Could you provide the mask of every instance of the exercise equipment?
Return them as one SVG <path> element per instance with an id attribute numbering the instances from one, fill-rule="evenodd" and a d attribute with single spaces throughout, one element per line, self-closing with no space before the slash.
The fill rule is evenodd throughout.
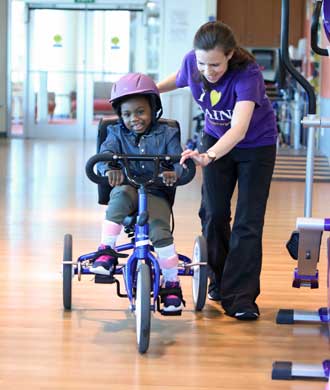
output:
<path id="1" fill-rule="evenodd" d="M 296 222 L 296 228 L 287 244 L 287 248 L 292 258 L 299 261 L 294 271 L 293 287 L 298 288 L 303 287 L 318 288 L 318 274 L 317 265 L 319 258 L 323 231 L 330 231 L 330 218 L 319 219 L 311 217 L 312 207 L 313 172 L 315 127 L 330 127 L 330 119 L 316 117 L 316 100 L 314 91 L 311 85 L 291 66 L 287 51 L 288 37 L 289 5 L 289 0 L 282 0 L 281 50 L 284 63 L 289 72 L 293 75 L 306 91 L 308 99 L 308 115 L 302 119 L 303 126 L 308 128 L 308 135 L 305 192 L 304 218 L 298 218 Z M 330 372 L 330 360 L 325 360 L 319 365 L 300 364 L 286 361 L 277 361 L 273 363 L 272 379 L 286 379 L 303 378 L 328 379 Z M 330 323 L 330 289 L 329 285 L 330 275 L 330 237 L 327 241 L 328 277 L 328 306 L 321 308 L 316 312 L 291 310 L 279 310 L 276 320 L 277 324 L 293 324 L 300 321 Z M 311 26 L 312 40 L 312 48 L 317 54 L 329 56 L 329 49 L 323 49 L 318 46 L 318 28 L 321 9 L 323 10 L 323 25 L 329 40 L 330 0 L 318 0 L 315 4 Z"/>
<path id="2" fill-rule="evenodd" d="M 295 272 L 293 286 L 298 288 L 303 287 L 318 288 L 318 272 L 316 268 L 319 257 L 322 235 L 324 231 L 330 231 L 330 218 L 323 219 L 309 218 L 297 218 L 297 226 L 300 241 L 298 254 L 298 258 L 299 265 Z M 325 379 L 329 378 L 330 368 L 330 360 L 328 359 L 319 364 L 302 364 L 286 361 L 277 361 L 273 363 L 272 375 L 272 379 L 281 379 L 287 380 L 297 378 L 304 378 Z M 327 240 L 328 288 L 328 298 L 327 307 L 323 307 L 315 311 L 291 310 L 279 310 L 276 320 L 277 324 L 294 324 L 300 322 L 309 322 L 329 324 L 330 316 L 330 290 L 329 286 L 330 274 L 330 236 Z M 294 252 L 290 256 L 297 256 Z M 299 268 L 299 274 L 297 270 Z"/>
<path id="3" fill-rule="evenodd" d="M 203 133 L 205 116 L 203 111 L 200 113 L 193 117 L 193 121 L 197 122 L 196 123 L 195 127 L 194 132 L 191 138 L 188 139 L 185 145 L 187 149 L 196 150 L 200 144 Z"/>

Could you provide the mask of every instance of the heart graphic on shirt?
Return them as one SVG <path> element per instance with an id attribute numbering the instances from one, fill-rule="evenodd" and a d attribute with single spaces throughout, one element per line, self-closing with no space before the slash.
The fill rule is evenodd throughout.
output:
<path id="1" fill-rule="evenodd" d="M 221 92 L 215 91 L 217 90 L 212 90 L 210 94 L 211 105 L 212 107 L 214 106 L 220 101 L 221 97 Z"/>

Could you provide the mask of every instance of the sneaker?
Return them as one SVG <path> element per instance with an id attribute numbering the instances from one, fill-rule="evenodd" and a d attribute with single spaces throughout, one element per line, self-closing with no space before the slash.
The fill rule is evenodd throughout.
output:
<path id="1" fill-rule="evenodd" d="M 113 273 L 115 266 L 116 262 L 114 257 L 110 255 L 102 255 L 98 257 L 97 257 L 90 268 L 90 272 L 97 274 L 110 276 L 111 273 Z M 103 244 L 102 244 L 98 247 L 98 251 L 107 249 L 111 249 L 111 247 Z"/>
<path id="2" fill-rule="evenodd" d="M 220 289 L 215 281 L 210 281 L 208 288 L 208 299 L 215 301 L 221 301 Z"/>
<path id="3" fill-rule="evenodd" d="M 167 281 L 166 283 L 165 281 L 165 286 L 161 288 L 161 302 L 163 302 L 163 312 L 173 314 L 177 312 L 181 312 L 184 306 L 184 302 L 182 296 L 182 292 L 181 287 L 179 281 L 173 282 Z"/>
<path id="4" fill-rule="evenodd" d="M 236 312 L 234 315 L 235 318 L 239 320 L 250 321 L 257 320 L 259 316 L 259 314 L 255 312 L 250 311 L 246 311 L 244 312 Z"/>

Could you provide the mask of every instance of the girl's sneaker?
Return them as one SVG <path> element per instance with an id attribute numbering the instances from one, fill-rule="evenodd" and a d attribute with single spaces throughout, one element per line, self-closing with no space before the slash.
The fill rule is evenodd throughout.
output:
<path id="1" fill-rule="evenodd" d="M 115 268 L 116 263 L 116 259 L 112 256 L 110 255 L 104 254 L 95 259 L 90 270 L 90 272 L 97 274 L 110 276 L 113 272 Z M 103 244 L 102 244 L 98 247 L 98 251 L 102 250 L 111 249 L 111 247 Z"/>
<path id="2" fill-rule="evenodd" d="M 182 296 L 182 292 L 179 280 L 175 282 L 167 281 L 160 291 L 161 301 L 163 303 L 163 307 L 162 312 L 166 315 L 180 315 L 185 303 Z"/>

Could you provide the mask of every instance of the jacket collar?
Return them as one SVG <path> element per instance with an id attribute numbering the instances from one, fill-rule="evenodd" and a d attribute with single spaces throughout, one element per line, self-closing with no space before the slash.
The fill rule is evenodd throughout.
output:
<path id="1" fill-rule="evenodd" d="M 118 124 L 125 135 L 130 136 L 136 138 L 143 136 L 148 137 L 153 135 L 162 133 L 164 130 L 163 131 L 163 126 L 157 122 L 156 124 L 144 133 L 140 135 L 138 135 L 132 131 L 128 130 L 124 124 L 122 123 Z"/>

